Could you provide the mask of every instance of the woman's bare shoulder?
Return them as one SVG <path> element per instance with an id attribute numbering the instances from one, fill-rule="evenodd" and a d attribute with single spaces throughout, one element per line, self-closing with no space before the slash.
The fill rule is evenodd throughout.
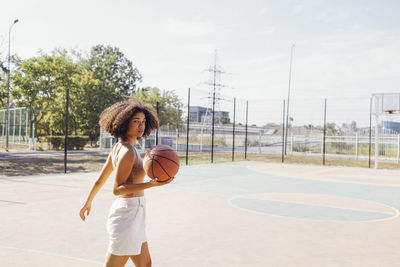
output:
<path id="1" fill-rule="evenodd" d="M 129 145 L 130 144 L 121 143 L 120 146 L 117 157 L 118 157 L 121 162 L 122 159 L 133 160 L 136 158 L 136 154 Z"/>

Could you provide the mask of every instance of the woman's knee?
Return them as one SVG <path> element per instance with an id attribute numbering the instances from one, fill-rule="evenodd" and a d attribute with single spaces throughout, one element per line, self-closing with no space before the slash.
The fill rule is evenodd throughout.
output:
<path id="1" fill-rule="evenodd" d="M 152 262 L 150 257 L 143 258 L 141 257 L 131 257 L 132 261 L 135 265 L 137 267 L 150 267 L 152 266 Z"/>

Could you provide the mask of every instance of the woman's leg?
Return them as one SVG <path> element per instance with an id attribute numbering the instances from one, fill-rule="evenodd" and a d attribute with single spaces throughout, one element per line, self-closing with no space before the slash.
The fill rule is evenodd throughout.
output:
<path id="1" fill-rule="evenodd" d="M 143 244 L 142 242 L 141 253 L 142 254 L 130 256 L 131 260 L 132 260 L 136 267 L 150 267 L 152 266 L 151 259 L 147 242 L 144 242 Z"/>
<path id="2" fill-rule="evenodd" d="M 106 257 L 106 259 L 104 267 L 121 267 L 125 266 L 125 265 L 129 258 L 129 256 L 120 256 L 114 255 L 110 253 L 108 253 Z"/>

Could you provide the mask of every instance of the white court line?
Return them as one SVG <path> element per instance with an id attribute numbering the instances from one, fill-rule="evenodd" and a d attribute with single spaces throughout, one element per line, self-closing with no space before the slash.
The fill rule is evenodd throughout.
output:
<path id="1" fill-rule="evenodd" d="M 52 253 L 44 251 L 37 250 L 31 249 L 21 248 L 6 246 L 0 246 L 0 248 L 10 249 L 22 251 L 29 252 L 46 255 L 59 257 L 84 262 L 96 264 L 103 264 L 103 262 L 94 261 L 80 258 L 62 255 L 63 254 Z"/>

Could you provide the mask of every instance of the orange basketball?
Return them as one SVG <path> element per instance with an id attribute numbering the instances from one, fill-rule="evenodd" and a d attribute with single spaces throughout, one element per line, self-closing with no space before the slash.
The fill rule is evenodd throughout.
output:
<path id="1" fill-rule="evenodd" d="M 166 181 L 175 176 L 178 172 L 180 164 L 179 157 L 177 153 L 170 146 L 166 145 L 159 145 L 153 147 L 147 151 L 144 157 L 143 164 L 144 169 L 147 175 L 151 178 L 156 178 L 160 181 Z"/>

